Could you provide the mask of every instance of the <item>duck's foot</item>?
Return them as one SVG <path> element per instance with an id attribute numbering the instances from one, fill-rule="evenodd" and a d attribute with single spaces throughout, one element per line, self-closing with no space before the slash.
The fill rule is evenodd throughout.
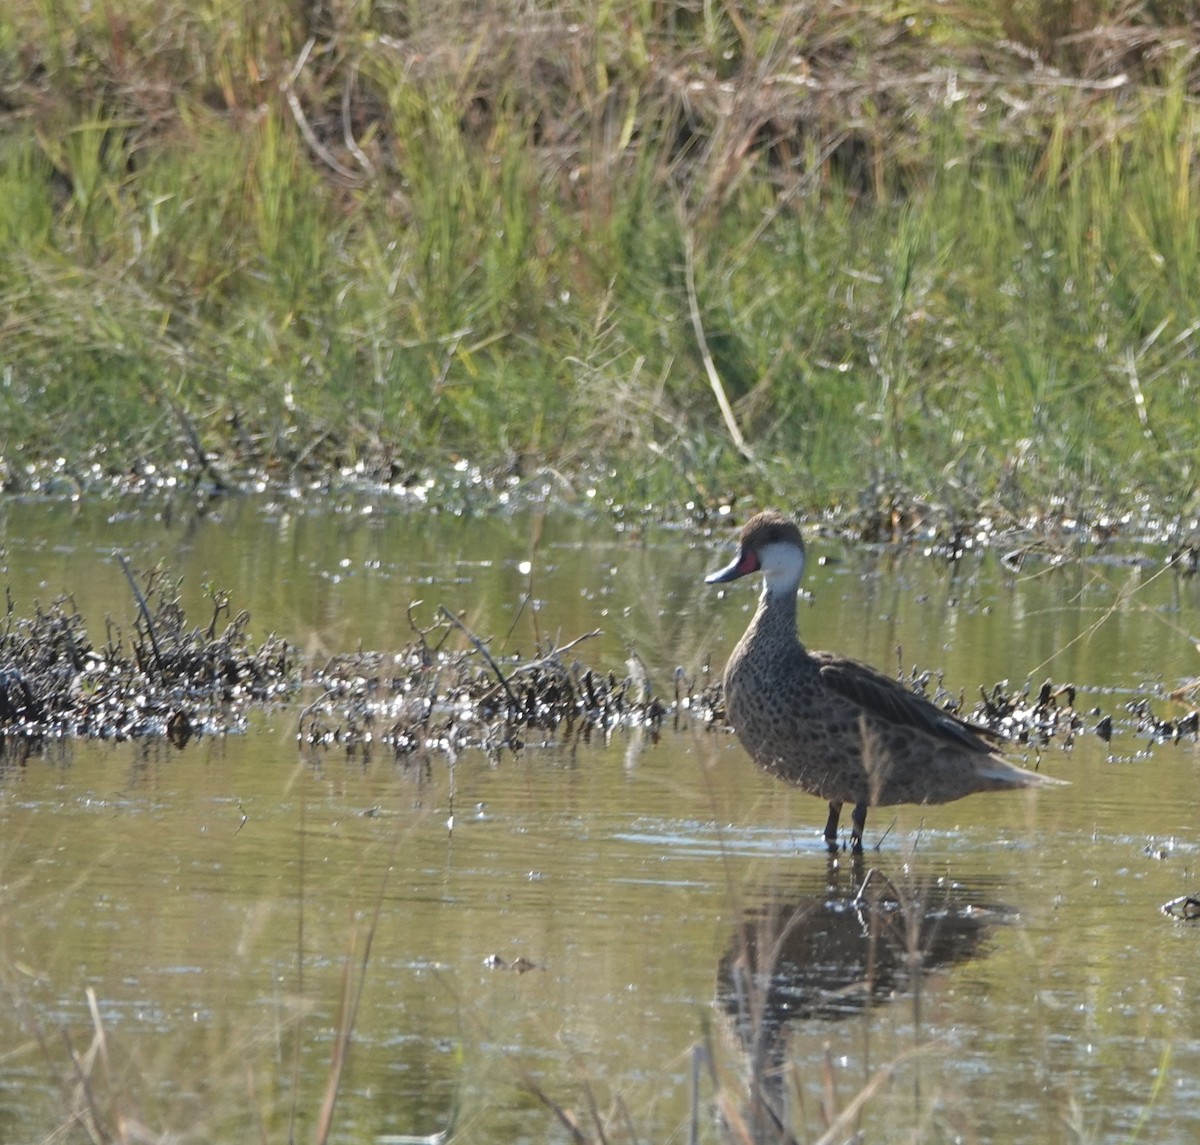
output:
<path id="1" fill-rule="evenodd" d="M 839 850 L 837 834 L 842 803 L 830 801 L 829 806 L 829 815 L 823 832 L 825 843 L 830 854 L 837 854 Z"/>
<path id="2" fill-rule="evenodd" d="M 867 803 L 857 803 L 852 814 L 851 853 L 860 856 L 863 852 L 863 835 L 868 807 Z"/>

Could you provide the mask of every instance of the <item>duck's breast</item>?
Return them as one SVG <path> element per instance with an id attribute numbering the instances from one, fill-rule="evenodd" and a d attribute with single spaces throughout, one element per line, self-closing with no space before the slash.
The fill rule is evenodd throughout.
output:
<path id="1" fill-rule="evenodd" d="M 732 661 L 726 676 L 726 717 L 749 755 L 760 767 L 826 800 L 858 802 L 869 799 L 868 775 L 863 762 L 863 731 L 861 713 L 856 706 L 822 687 L 817 665 L 802 654 L 798 656 L 764 657 Z"/>

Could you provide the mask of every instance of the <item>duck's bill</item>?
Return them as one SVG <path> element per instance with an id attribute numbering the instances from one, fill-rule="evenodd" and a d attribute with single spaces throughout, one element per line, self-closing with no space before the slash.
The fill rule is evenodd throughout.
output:
<path id="1" fill-rule="evenodd" d="M 757 558 L 752 551 L 746 550 L 738 554 L 734 561 L 727 566 L 706 576 L 705 583 L 711 584 L 729 582 L 759 570 L 759 564 Z"/>

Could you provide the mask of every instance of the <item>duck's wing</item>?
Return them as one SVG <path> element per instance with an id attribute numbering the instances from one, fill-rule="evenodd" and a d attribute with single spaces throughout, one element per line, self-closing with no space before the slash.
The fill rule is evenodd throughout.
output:
<path id="1" fill-rule="evenodd" d="M 849 700 L 881 720 L 921 730 L 932 736 L 978 752 L 991 753 L 1007 741 L 1003 735 L 961 719 L 913 692 L 894 679 L 864 663 L 830 653 L 812 652 L 811 656 L 818 664 L 822 683 L 832 691 Z"/>

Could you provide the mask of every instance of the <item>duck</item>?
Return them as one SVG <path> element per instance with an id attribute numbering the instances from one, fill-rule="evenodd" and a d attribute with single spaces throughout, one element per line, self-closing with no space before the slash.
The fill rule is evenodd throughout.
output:
<path id="1" fill-rule="evenodd" d="M 806 563 L 805 544 L 796 521 L 776 509 L 767 509 L 751 516 L 739 533 L 737 554 L 731 563 L 705 577 L 707 584 L 725 584 L 759 572 L 763 582 L 756 612 L 730 656 L 723 675 L 725 716 L 747 754 L 761 769 L 827 802 L 829 811 L 823 834 L 828 851 L 837 854 L 839 821 L 844 804 L 853 805 L 850 850 L 860 856 L 869 806 L 946 803 L 975 793 L 1055 786 L 1064 781 L 1020 767 L 1004 758 L 1005 736 L 948 712 L 866 663 L 831 652 L 808 650 L 797 636 L 796 600 Z"/>

